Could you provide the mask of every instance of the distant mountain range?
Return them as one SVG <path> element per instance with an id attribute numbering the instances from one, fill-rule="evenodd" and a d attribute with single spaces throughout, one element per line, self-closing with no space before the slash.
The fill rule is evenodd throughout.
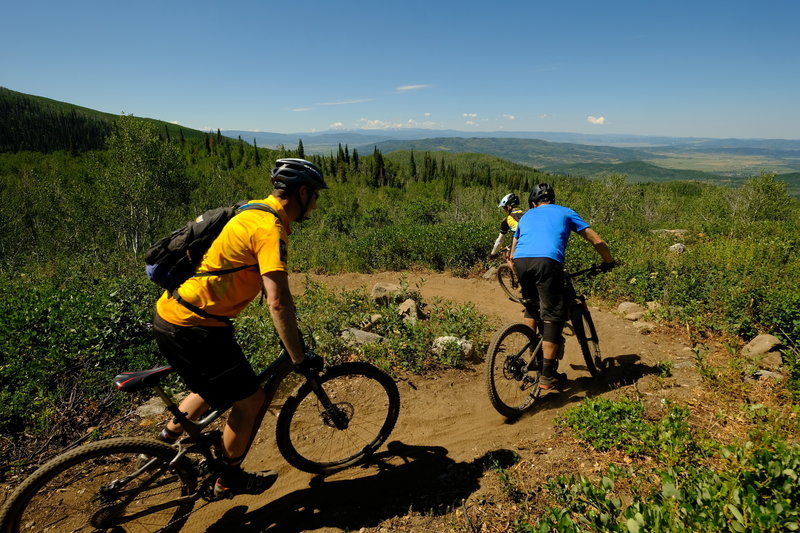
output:
<path id="1" fill-rule="evenodd" d="M 230 130 L 223 130 L 221 134 L 235 138 L 241 136 L 243 140 L 250 142 L 254 139 L 268 147 L 283 145 L 287 147 L 296 145 L 299 139 L 303 139 L 305 146 L 337 147 L 338 143 L 347 144 L 356 147 L 370 145 L 386 141 L 431 139 L 432 138 L 510 138 L 543 140 L 553 142 L 624 147 L 670 147 L 684 149 L 708 149 L 725 148 L 729 149 L 752 148 L 772 150 L 800 151 L 800 140 L 770 139 L 726 139 L 691 137 L 648 136 L 624 134 L 588 134 L 564 132 L 536 132 L 514 131 L 474 132 L 451 130 L 412 129 L 394 129 L 370 130 L 365 129 L 345 130 L 330 130 L 322 132 L 301 132 L 288 134 L 256 131 Z"/>
<path id="2" fill-rule="evenodd" d="M 266 148 L 282 146 L 294 149 L 302 138 L 305 153 L 326 154 L 337 151 L 340 144 L 367 156 L 376 148 L 385 153 L 401 150 L 424 152 L 476 153 L 497 156 L 547 172 L 591 177 L 611 173 L 625 174 L 634 181 L 699 180 L 733 184 L 761 172 L 773 172 L 787 182 L 792 193 L 800 197 L 800 140 L 768 139 L 725 139 L 614 134 L 586 134 L 562 132 L 475 132 L 417 129 L 367 130 L 362 129 L 288 134 L 237 130 L 221 131 L 222 135 Z M 0 88 L 0 152 L 27 150 L 40 151 L 65 150 L 78 151 L 102 148 L 115 116 L 75 105 Z M 154 119 L 143 118 L 155 124 L 165 136 L 204 138 L 208 133 Z"/>
<path id="3" fill-rule="evenodd" d="M 397 129 L 393 130 L 336 130 L 321 132 L 286 134 L 229 130 L 221 132 L 230 137 L 240 137 L 249 142 L 257 142 L 259 146 L 295 148 L 302 139 L 306 153 L 325 154 L 335 152 L 340 144 L 365 155 L 377 148 L 384 153 L 400 150 L 489 154 L 553 173 L 587 176 L 597 176 L 609 173 L 621 173 L 636 181 L 697 180 L 732 183 L 761 172 L 773 172 L 785 179 L 796 194 L 800 193 L 800 185 L 795 174 L 800 170 L 800 140 L 768 139 L 728 139 L 625 135 L 619 134 L 587 134 L 556 132 L 489 132 L 481 133 L 450 130 Z"/>

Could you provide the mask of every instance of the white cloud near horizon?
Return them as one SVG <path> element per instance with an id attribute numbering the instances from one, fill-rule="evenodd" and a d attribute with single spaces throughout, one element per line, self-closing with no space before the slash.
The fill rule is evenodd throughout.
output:
<path id="1" fill-rule="evenodd" d="M 358 120 L 358 127 L 362 129 L 372 129 L 376 130 L 395 129 L 422 128 L 432 128 L 438 125 L 434 122 L 428 121 L 419 122 L 413 119 L 409 119 L 405 122 L 398 122 L 386 121 L 378 119 L 370 119 L 362 118 Z"/>
<path id="2" fill-rule="evenodd" d="M 469 120 L 465 122 L 466 125 L 473 126 L 477 126 L 478 124 L 477 122 L 470 120 Z"/>
<path id="3" fill-rule="evenodd" d="M 605 123 L 605 117 L 600 116 L 602 117 L 587 116 L 587 122 L 594 124 L 601 125 Z"/>
<path id="4" fill-rule="evenodd" d="M 466 118 L 475 118 L 478 116 L 477 113 L 463 113 L 463 117 Z"/>
<path id="5" fill-rule="evenodd" d="M 515 120 L 516 117 L 514 115 L 508 114 L 503 114 L 503 117 L 509 120 Z"/>
<path id="6" fill-rule="evenodd" d="M 419 84 L 415 85 L 406 85 L 395 88 L 395 92 L 399 93 L 417 90 L 424 89 L 431 87 L 430 85 L 426 84 Z"/>
<path id="7" fill-rule="evenodd" d="M 341 122 L 336 122 L 329 125 L 329 129 L 339 129 L 344 128 L 344 124 Z"/>
<path id="8" fill-rule="evenodd" d="M 373 100 L 370 98 L 364 98 L 362 99 L 351 99 L 338 101 L 317 103 L 316 106 L 329 106 L 344 105 L 348 105 L 369 102 Z"/>

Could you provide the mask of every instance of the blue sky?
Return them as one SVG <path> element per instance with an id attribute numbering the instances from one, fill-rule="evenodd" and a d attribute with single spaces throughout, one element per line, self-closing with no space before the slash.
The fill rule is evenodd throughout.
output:
<path id="1" fill-rule="evenodd" d="M 555 0 L 501 1 L 304 1 L 300 2 L 171 0 L 157 2 L 4 0 L 0 22 L 0 86 L 112 113 L 156 118 L 203 130 L 218 128 L 289 133 L 359 128 L 411 127 L 471 131 L 539 131 L 713 137 L 800 139 L 800 0 L 673 1 Z"/>

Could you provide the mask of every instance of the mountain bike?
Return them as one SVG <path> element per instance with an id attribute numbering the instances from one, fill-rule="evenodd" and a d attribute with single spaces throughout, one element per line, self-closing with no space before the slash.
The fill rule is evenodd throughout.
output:
<path id="1" fill-rule="evenodd" d="M 508 324 L 496 333 L 488 349 L 485 361 L 484 376 L 486 389 L 493 407 L 501 414 L 510 418 L 518 416 L 531 406 L 540 396 L 539 379 L 541 375 L 543 362 L 541 320 L 537 320 L 537 332 L 521 322 Z M 588 370 L 593 377 L 599 377 L 603 371 L 603 362 L 598 335 L 584 296 L 576 293 L 571 280 L 582 275 L 593 275 L 601 272 L 599 264 L 572 274 L 565 273 L 566 298 L 572 301 L 569 311 L 567 329 L 571 329 L 579 344 Z M 515 296 L 506 289 L 509 299 L 529 308 L 532 301 Z M 558 360 L 564 355 L 564 338 L 559 348 Z M 528 309 L 531 315 L 536 316 L 538 310 Z"/>
<path id="2" fill-rule="evenodd" d="M 39 468 L 16 489 L 0 512 L 0 533 L 14 533 L 26 531 L 70 532 L 85 531 L 130 532 L 177 531 L 182 527 L 198 500 L 213 500 L 213 486 L 222 466 L 221 430 L 207 428 L 231 407 L 213 408 L 196 421 L 188 420 L 159 382 L 173 370 L 168 365 L 144 371 L 120 373 L 114 380 L 120 391 L 134 392 L 150 388 L 163 400 L 167 408 L 188 434 L 173 446 L 151 438 L 139 437 L 110 438 L 81 446 L 56 457 Z M 285 401 L 278 414 L 276 433 L 278 449 L 289 464 L 303 471 L 316 474 L 329 474 L 364 461 L 386 441 L 397 421 L 400 404 L 399 392 L 392 378 L 374 366 L 363 362 L 346 362 L 309 375 Z M 286 351 L 258 375 L 270 403 L 283 383 L 290 381 L 294 368 Z"/>

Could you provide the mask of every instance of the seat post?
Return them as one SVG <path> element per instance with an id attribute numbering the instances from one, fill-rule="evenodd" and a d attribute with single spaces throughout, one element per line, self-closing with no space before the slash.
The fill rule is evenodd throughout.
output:
<path id="1" fill-rule="evenodd" d="M 169 412 L 174 416 L 177 422 L 182 423 L 185 419 L 185 414 L 181 412 L 174 400 L 171 396 L 167 395 L 163 388 L 160 384 L 155 384 L 152 388 L 161 399 L 164 403 Z"/>
<path id="2" fill-rule="evenodd" d="M 152 388 L 164 403 L 167 409 L 173 416 L 173 421 L 178 424 L 192 437 L 197 437 L 201 432 L 203 427 L 188 418 L 186 413 L 182 412 L 171 396 L 167 395 L 160 384 L 155 384 Z"/>

